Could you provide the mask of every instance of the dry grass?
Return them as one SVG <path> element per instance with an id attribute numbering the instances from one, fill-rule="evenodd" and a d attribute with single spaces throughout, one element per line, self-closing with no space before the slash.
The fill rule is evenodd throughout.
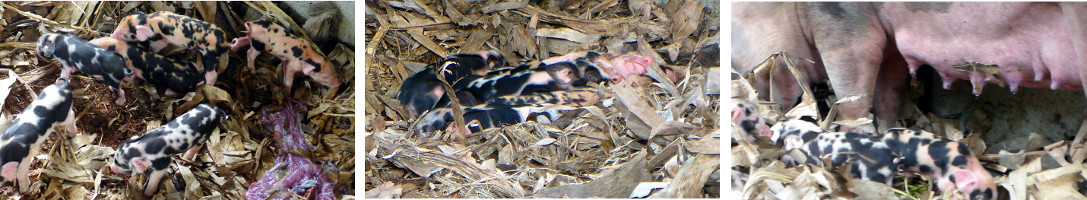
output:
<path id="1" fill-rule="evenodd" d="M 719 197 L 720 174 L 717 73 L 719 62 L 717 57 L 718 25 L 716 7 L 709 7 L 695 0 L 655 4 L 651 1 L 574 0 L 534 3 L 527 1 L 503 2 L 487 1 L 438 1 L 419 5 L 409 1 L 385 1 L 368 4 L 366 31 L 367 46 L 366 121 L 366 197 L 442 198 L 599 197 L 624 198 L 633 197 Z M 457 52 L 475 52 L 481 50 L 494 50 L 502 53 L 514 64 L 530 60 L 538 60 L 580 50 L 617 53 L 630 52 L 655 58 L 658 63 L 679 70 L 682 80 L 676 83 L 667 81 L 638 86 L 610 83 L 591 88 L 606 96 L 599 104 L 566 110 L 563 118 L 550 123 L 533 121 L 471 133 L 462 143 L 455 134 L 440 132 L 421 136 L 408 129 L 418 121 L 410 117 L 395 98 L 402 81 L 428 64 Z M 657 80 L 667 80 L 660 68 L 651 67 L 649 75 Z"/>

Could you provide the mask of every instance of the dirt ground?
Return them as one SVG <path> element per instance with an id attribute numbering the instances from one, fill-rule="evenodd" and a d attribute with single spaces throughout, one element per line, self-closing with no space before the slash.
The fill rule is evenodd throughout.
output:
<path id="1" fill-rule="evenodd" d="M 172 165 L 171 175 L 154 199 L 172 199 L 214 196 L 239 199 L 251 182 L 259 179 L 275 160 L 276 150 L 272 145 L 276 140 L 270 128 L 259 125 L 264 112 L 279 109 L 291 102 L 299 102 L 307 108 L 302 112 L 305 136 L 318 149 L 305 155 L 316 162 L 332 166 L 329 174 L 336 183 L 336 193 L 341 197 L 353 195 L 354 141 L 354 86 L 353 47 L 334 41 L 323 41 L 318 45 L 337 67 L 344 86 L 335 90 L 313 82 L 303 75 L 297 75 L 292 97 L 284 95 L 278 59 L 266 54 L 257 59 L 258 73 L 250 74 L 245 68 L 244 53 L 229 53 L 215 86 L 201 86 L 196 91 L 174 97 L 161 96 L 162 90 L 140 81 L 122 83 L 128 102 L 122 106 L 115 105 L 116 97 L 104 83 L 77 72 L 71 77 L 77 128 L 80 136 L 68 143 L 63 130 L 55 132 L 40 148 L 43 155 L 34 161 L 30 175 L 33 189 L 22 195 L 9 181 L 0 189 L 0 196 L 33 199 L 64 197 L 69 199 L 142 197 L 142 186 L 136 186 L 133 179 L 109 174 L 102 164 L 113 156 L 112 151 L 127 139 L 168 122 L 198 102 L 211 103 L 228 112 L 230 116 L 214 135 L 222 137 L 209 140 L 213 150 L 204 150 L 193 165 Z M 18 78 L 5 98 L 2 111 L 10 120 L 32 101 L 35 94 L 50 84 L 59 76 L 60 68 L 57 62 L 40 58 L 31 52 L 38 37 L 46 32 L 72 33 L 85 40 L 108 36 L 120 18 L 136 11 L 147 13 L 166 10 L 206 20 L 202 13 L 215 12 L 216 24 L 226 31 L 229 38 L 243 36 L 239 24 L 260 18 L 258 8 L 272 10 L 270 15 L 288 16 L 270 2 L 202 2 L 3 2 L 0 10 L 0 74 L 0 79 L 11 78 L 5 70 L 13 70 Z M 84 172 L 87 176 L 69 177 L 55 175 L 54 171 L 67 172 Z M 195 59 L 182 52 L 167 55 L 180 59 Z"/>

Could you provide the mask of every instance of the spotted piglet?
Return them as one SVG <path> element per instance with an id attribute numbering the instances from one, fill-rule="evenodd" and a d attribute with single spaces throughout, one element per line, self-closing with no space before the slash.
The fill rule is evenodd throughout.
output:
<path id="1" fill-rule="evenodd" d="M 551 64 L 540 64 L 534 67 L 525 66 L 517 67 L 525 69 L 514 69 L 510 74 L 502 74 L 482 76 L 470 76 L 458 81 L 452 87 L 457 90 L 458 98 L 462 92 L 467 92 L 476 98 L 477 102 L 486 102 L 497 97 L 508 96 L 516 97 L 522 95 L 568 90 L 576 86 L 585 86 L 583 85 L 574 85 L 575 81 L 581 84 L 586 84 L 590 81 L 577 81 L 589 77 L 595 77 L 594 82 L 604 80 L 598 76 L 583 76 L 581 73 L 583 68 L 596 68 L 591 64 L 586 62 L 580 63 L 585 65 L 580 65 L 576 62 L 559 62 Z"/>
<path id="2" fill-rule="evenodd" d="M 39 39 L 36 53 L 43 58 L 57 60 L 62 66 L 61 78 L 68 78 L 73 71 L 80 71 L 92 77 L 106 81 L 110 89 L 115 92 L 118 98 L 115 102 L 119 105 L 124 105 L 126 101 L 125 94 L 120 85 L 124 81 L 131 80 L 132 70 L 125 67 L 125 61 L 124 57 L 117 53 L 93 45 L 73 35 L 67 34 L 44 34 Z"/>
<path id="3" fill-rule="evenodd" d="M 30 185 L 28 174 L 32 159 L 37 155 L 41 144 L 48 138 L 56 125 L 64 125 L 69 136 L 76 135 L 75 118 L 72 109 L 72 93 L 66 78 L 58 78 L 57 83 L 44 88 L 36 99 L 20 113 L 13 123 L 0 134 L 0 178 L 0 183 L 18 179 L 19 192 L 26 192 Z"/>
<path id="4" fill-rule="evenodd" d="M 417 116 L 427 111 L 437 107 L 446 106 L 440 102 L 448 102 L 448 98 L 445 97 L 446 90 L 443 86 L 443 82 L 437 77 L 440 75 L 451 84 L 462 78 L 472 75 L 479 76 L 486 74 L 490 70 L 494 68 L 501 68 L 505 66 L 505 59 L 502 54 L 492 51 L 482 51 L 477 53 L 464 53 L 451 55 L 442 61 L 433 63 L 427 66 L 422 70 L 405 79 L 401 85 L 396 97 L 401 103 L 406 105 L 409 111 L 413 116 Z M 465 97 L 458 96 L 463 106 L 465 99 L 474 99 L 474 97 Z"/>
<path id="5" fill-rule="evenodd" d="M 150 196 L 157 191 L 158 184 L 165 175 L 171 161 L 171 156 L 184 152 L 183 159 L 192 160 L 213 131 L 226 116 L 223 110 L 207 104 L 201 104 L 170 122 L 139 136 L 132 137 L 119 147 L 115 155 L 114 163 L 110 165 L 111 171 L 116 174 L 126 175 L 132 173 L 143 173 L 146 169 L 151 169 L 144 195 Z"/>
<path id="6" fill-rule="evenodd" d="M 788 156 L 784 157 L 786 163 L 795 162 L 822 165 L 824 157 L 829 157 L 833 166 L 852 165 L 851 174 L 862 179 L 890 184 L 892 174 L 900 168 L 909 174 L 918 173 L 935 179 L 939 190 L 943 192 L 959 191 L 970 199 L 995 199 L 997 190 L 991 176 L 971 153 L 965 144 L 939 137 L 932 133 L 917 129 L 905 129 L 899 128 L 891 129 L 878 137 L 859 133 L 824 132 L 809 122 L 798 120 L 781 122 L 773 127 L 777 140 L 784 140 L 791 137 L 807 142 L 798 148 L 802 155 L 797 157 Z M 812 134 L 818 135 L 811 139 Z"/>
<path id="7" fill-rule="evenodd" d="M 780 147 L 784 150 L 790 150 L 798 148 L 807 143 L 814 140 L 819 135 L 827 132 L 813 122 L 797 119 L 793 119 L 777 123 L 769 128 L 772 134 L 769 138 L 773 141 L 775 145 Z"/>
<path id="8" fill-rule="evenodd" d="M 901 163 L 903 170 L 909 173 L 920 173 L 935 179 L 940 190 L 946 192 L 957 190 L 967 195 L 969 199 L 995 199 L 997 190 L 994 182 L 989 172 L 985 170 L 976 157 L 972 155 L 966 144 L 939 137 L 932 133 L 918 129 L 911 129 L 895 128 L 887 131 L 881 138 L 888 148 L 892 150 Z"/>
<path id="9" fill-rule="evenodd" d="M 311 48 L 309 41 L 294 34 L 287 29 L 268 18 L 254 21 L 244 23 L 246 30 L 247 36 L 234 39 L 230 47 L 232 51 L 237 51 L 247 46 L 251 46 L 247 53 L 248 62 L 247 66 L 251 73 L 255 73 L 254 60 L 261 52 L 266 52 L 271 54 L 283 61 L 284 83 L 288 92 L 292 86 L 295 73 L 300 71 L 311 77 L 317 82 L 333 88 L 339 87 L 341 83 L 336 76 L 336 70 L 334 65 Z"/>
<path id="10" fill-rule="evenodd" d="M 830 132 L 821 134 L 814 139 L 798 149 L 808 157 L 798 158 L 798 162 L 802 162 L 821 166 L 825 166 L 823 156 L 829 156 L 832 166 L 843 166 L 847 164 L 851 165 L 850 172 L 854 177 L 871 181 L 884 183 L 890 185 L 894 174 L 898 168 L 898 162 L 897 164 L 891 150 L 885 144 L 874 137 L 860 133 L 850 132 Z M 787 163 L 791 161 L 786 159 Z"/>
<path id="11" fill-rule="evenodd" d="M 90 43 L 105 49 L 119 53 L 127 59 L 128 67 L 135 70 L 135 77 L 149 82 L 159 87 L 166 87 L 165 96 L 171 96 L 188 93 L 193 90 L 197 85 L 204 84 L 204 78 L 195 67 L 196 63 L 188 63 L 154 53 L 147 42 L 127 42 L 108 37 L 92 39 Z"/>
<path id="12" fill-rule="evenodd" d="M 125 41 L 149 41 L 152 49 L 157 53 L 171 44 L 194 50 L 200 54 L 201 65 L 205 72 L 205 79 L 207 84 L 214 85 L 218 75 L 216 70 L 221 56 L 227 53 L 229 45 L 226 38 L 225 32 L 213 24 L 209 23 L 183 15 L 179 15 L 168 11 L 160 11 L 149 14 L 138 12 L 121 19 L 111 37 L 117 39 Z"/>
<path id="13" fill-rule="evenodd" d="M 755 142 L 757 138 L 755 137 L 769 137 L 773 136 L 771 130 L 760 115 L 756 106 L 752 103 L 744 101 L 743 100 L 734 98 L 733 102 L 735 105 L 732 110 L 732 125 L 738 130 L 745 140 L 751 142 Z"/>

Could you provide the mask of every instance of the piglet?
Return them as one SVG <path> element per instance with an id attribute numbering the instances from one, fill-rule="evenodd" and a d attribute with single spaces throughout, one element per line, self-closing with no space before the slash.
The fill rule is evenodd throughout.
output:
<path id="1" fill-rule="evenodd" d="M 248 63 L 247 67 L 251 73 L 255 73 L 254 60 L 261 52 L 267 52 L 282 60 L 284 75 L 284 84 L 289 92 L 295 75 L 299 71 L 311 77 L 317 82 L 333 88 L 338 88 L 341 83 L 337 77 L 335 66 L 311 48 L 309 41 L 289 32 L 289 30 L 269 19 L 262 19 L 257 21 L 245 22 L 247 36 L 234 39 L 230 47 L 232 51 L 236 51 L 247 46 L 251 46 L 247 53 Z"/>
<path id="2" fill-rule="evenodd" d="M 111 171 L 116 174 L 126 175 L 134 172 L 142 173 L 149 168 L 153 170 L 148 177 L 148 183 L 144 192 L 144 196 L 150 196 L 157 191 L 158 184 L 165 175 L 171 161 L 171 156 L 184 152 L 183 159 L 192 160 L 217 126 L 226 115 L 224 111 L 216 107 L 206 104 L 201 104 L 164 125 L 139 136 L 134 136 L 121 145 L 115 155 L 114 163 L 110 165 Z"/>
<path id="3" fill-rule="evenodd" d="M 446 90 L 443 86 L 443 82 L 438 78 L 439 75 L 451 84 L 455 83 L 461 79 L 470 76 L 478 76 L 486 74 L 493 68 L 501 68 L 505 67 L 505 59 L 503 55 L 497 52 L 491 51 L 483 51 L 475 53 L 465 53 L 452 55 L 442 61 L 433 63 L 427 66 L 422 70 L 405 79 L 401 85 L 396 97 L 402 103 L 408 106 L 409 111 L 414 117 L 424 112 L 440 106 L 445 106 L 442 102 L 448 103 L 448 98 L 445 97 Z M 463 96 L 457 96 L 461 101 L 472 100 L 476 97 Z M 463 106 L 467 102 L 461 102 Z"/>
<path id="4" fill-rule="evenodd" d="M 124 105 L 126 101 L 124 92 L 120 86 L 121 82 L 131 80 L 132 70 L 125 67 L 125 58 L 118 53 L 109 51 L 91 44 L 73 35 L 67 34 L 44 34 L 39 39 L 36 53 L 43 58 L 57 60 L 62 66 L 62 70 L 61 77 L 67 79 L 73 71 L 80 71 L 92 77 L 106 81 L 112 91 L 115 91 L 118 98 L 115 102 L 119 105 Z"/>
<path id="5" fill-rule="evenodd" d="M 548 64 L 566 61 L 573 61 L 582 58 L 592 62 L 610 76 L 611 81 L 620 82 L 629 79 L 637 85 L 643 85 L 648 83 L 652 80 L 642 75 L 648 75 L 648 69 L 654 61 L 653 57 L 649 56 L 643 56 L 632 53 L 627 53 L 618 55 L 614 55 L 610 53 L 601 53 L 590 51 L 580 51 L 565 54 L 561 56 L 549 58 L 542 61 L 544 64 Z M 680 77 L 676 71 L 668 67 L 661 66 L 665 76 L 670 82 L 678 82 Z"/>
<path id="6" fill-rule="evenodd" d="M 160 11 L 149 14 L 138 12 L 121 19 L 111 37 L 117 39 L 125 41 L 149 41 L 152 49 L 157 53 L 170 44 L 188 48 L 197 51 L 200 56 L 202 67 L 205 72 L 205 79 L 207 84 L 214 85 L 217 78 L 217 69 L 220 57 L 227 53 L 229 45 L 226 38 L 225 32 L 213 24 L 209 23 L 183 15 L 179 15 L 168 11 Z"/>
<path id="7" fill-rule="evenodd" d="M 195 67 L 196 63 L 188 63 L 154 53 L 147 42 L 127 42 L 113 38 L 107 37 L 102 37 L 90 41 L 90 43 L 102 48 L 119 53 L 127 59 L 128 67 L 136 70 L 135 77 L 149 82 L 159 87 L 166 87 L 165 96 L 171 96 L 188 93 L 193 90 L 198 85 L 204 84 L 204 78 Z"/>
<path id="8" fill-rule="evenodd" d="M 68 134 L 73 137 L 76 133 L 75 118 L 72 108 L 73 98 L 68 79 L 63 77 L 58 79 L 56 84 L 51 85 L 42 90 L 36 99 L 20 113 L 13 123 L 0 134 L 0 178 L 0 183 L 18 179 L 19 192 L 26 192 L 30 184 L 28 174 L 32 159 L 39 153 L 40 145 L 49 137 L 55 125 L 64 125 Z"/>

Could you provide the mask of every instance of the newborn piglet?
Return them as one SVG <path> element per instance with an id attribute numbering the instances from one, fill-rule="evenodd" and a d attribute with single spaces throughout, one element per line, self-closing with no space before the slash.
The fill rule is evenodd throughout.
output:
<path id="1" fill-rule="evenodd" d="M 189 63 L 167 57 L 157 54 L 149 47 L 147 42 L 128 42 L 108 37 L 104 37 L 91 40 L 90 43 L 102 48 L 119 53 L 126 58 L 128 67 L 136 70 L 135 77 L 147 81 L 160 88 L 166 88 L 165 93 L 166 96 L 173 96 L 177 94 L 184 94 L 192 91 L 195 87 L 204 83 L 204 78 L 196 68 L 194 63 Z"/>
<path id="2" fill-rule="evenodd" d="M 216 70 L 219 64 L 220 57 L 226 54 L 230 45 L 226 38 L 225 32 L 213 24 L 183 15 L 179 15 L 168 11 L 160 11 L 149 14 L 138 12 L 121 19 L 111 37 L 120 40 L 138 42 L 147 41 L 154 52 L 158 52 L 171 44 L 194 50 L 198 53 L 201 65 L 205 73 L 206 84 L 214 85 L 217 79 L 218 74 Z"/>
<path id="3" fill-rule="evenodd" d="M 116 152 L 114 161 L 109 167 L 114 174 L 127 175 L 134 172 L 142 173 L 148 169 L 152 169 L 143 195 L 150 196 L 155 193 L 160 182 L 166 174 L 171 161 L 171 156 L 184 152 L 183 160 L 192 160 L 215 129 L 226 116 L 223 110 L 208 104 L 201 104 L 164 125 L 138 136 L 134 136 L 121 145 Z"/>
<path id="4" fill-rule="evenodd" d="M 72 107 L 73 98 L 68 79 L 62 77 L 58 79 L 56 84 L 51 85 L 43 89 L 36 99 L 34 99 L 0 135 L 0 183 L 8 181 L 17 180 L 19 191 L 25 193 L 31 184 L 28 176 L 33 157 L 38 155 L 40 146 L 49 136 L 53 131 L 53 126 L 64 125 L 69 136 L 76 135 L 75 117 Z"/>
<path id="5" fill-rule="evenodd" d="M 114 102 L 119 105 L 124 105 L 126 101 L 125 94 L 120 85 L 124 81 L 132 80 L 133 70 L 125 67 L 125 58 L 119 54 L 93 45 L 73 35 L 67 34 L 45 34 L 40 37 L 38 41 L 36 53 L 43 58 L 56 60 L 61 64 L 62 68 L 61 77 L 67 79 L 73 71 L 80 71 L 92 77 L 106 81 L 110 89 L 115 92 L 118 99 Z"/>

